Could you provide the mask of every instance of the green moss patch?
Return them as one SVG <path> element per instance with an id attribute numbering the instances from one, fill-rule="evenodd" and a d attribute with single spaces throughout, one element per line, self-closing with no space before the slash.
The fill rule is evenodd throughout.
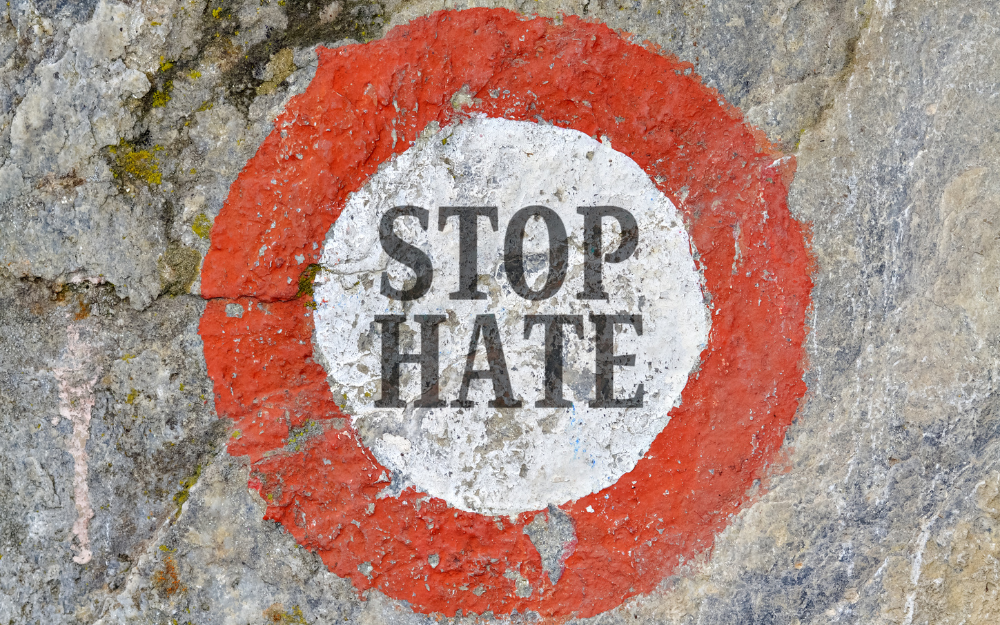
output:
<path id="1" fill-rule="evenodd" d="M 309 298 L 305 305 L 310 308 L 315 308 L 315 302 L 313 301 L 314 287 L 314 282 L 316 277 L 323 268 L 318 264 L 311 264 L 299 275 L 298 285 L 297 298 Z"/>
<path id="2" fill-rule="evenodd" d="M 190 494 L 190 490 L 197 482 L 202 471 L 202 465 L 196 465 L 195 474 L 179 481 L 181 488 L 179 492 L 174 495 L 173 500 L 177 507 L 174 517 L 176 519 L 181 513 L 183 504 L 189 499 Z"/>
<path id="3" fill-rule="evenodd" d="M 174 296 L 189 293 L 192 285 L 197 276 L 201 260 L 201 255 L 197 250 L 175 243 L 170 243 L 158 262 L 161 280 L 161 292 Z"/>
<path id="4" fill-rule="evenodd" d="M 202 239 L 209 239 L 213 223 L 204 213 L 199 213 L 194 219 L 191 227 L 193 232 Z"/>
<path id="5" fill-rule="evenodd" d="M 151 149 L 139 148 L 134 144 L 121 139 L 118 145 L 109 147 L 108 150 L 112 157 L 112 171 L 114 176 L 120 179 L 126 177 L 152 185 L 159 185 L 163 182 L 158 154 L 163 150 L 162 146 L 155 146 Z"/>

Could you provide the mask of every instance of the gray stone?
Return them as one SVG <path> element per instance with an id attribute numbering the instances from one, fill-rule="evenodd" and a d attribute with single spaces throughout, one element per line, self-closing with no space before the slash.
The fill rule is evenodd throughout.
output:
<path id="1" fill-rule="evenodd" d="M 565 560 L 572 552 L 577 540 L 574 525 L 571 517 L 557 507 L 550 504 L 546 511 L 535 516 L 531 523 L 525 526 L 524 531 L 529 537 L 541 557 L 543 569 L 547 573 L 551 583 L 556 584 L 562 576 Z"/>
<path id="2" fill-rule="evenodd" d="M 188 483 L 224 439 L 225 429 L 214 414 L 211 385 L 207 378 L 197 324 L 204 303 L 191 296 L 164 299 L 143 313 L 134 313 L 108 286 L 60 285 L 9 279 L 0 283 L 0 327 L 4 328 L 0 342 L 0 428 L 4 442 L 0 447 L 0 482 L 5 493 L 16 493 L 0 513 L 0 596 L 0 620 L 7 622 L 63 622 L 99 614 L 104 593 L 114 593 L 163 526 L 176 517 L 189 489 Z M 88 394 L 92 403 L 89 425 L 84 431 L 85 457 L 72 456 L 77 424 L 66 417 L 63 403 L 67 382 L 84 386 L 76 401 Z M 90 501 L 89 538 L 83 541 L 75 529 L 83 501 Z M 74 477 L 82 473 L 85 479 L 82 493 Z M 81 561 L 84 550 L 93 554 L 89 561 Z"/>
<path id="3" fill-rule="evenodd" d="M 0 10 L 0 488 L 0 623 L 432 623 L 375 590 L 362 597 L 263 515 L 263 502 L 247 488 L 248 464 L 225 453 L 228 425 L 217 419 L 197 328 L 203 306 L 196 270 L 232 181 L 263 140 L 288 98 L 305 88 L 315 70 L 315 47 L 382 36 L 387 28 L 455 2 L 324 3 L 250 1 L 133 3 L 13 0 Z M 580 14 L 648 40 L 683 60 L 798 162 L 789 205 L 809 225 L 816 266 L 806 397 L 785 442 L 786 457 L 713 545 L 650 593 L 589 621 L 593 623 L 992 623 L 1000 612 L 1000 415 L 998 199 L 1000 195 L 1000 49 L 996 44 L 1000 18 L 990 3 L 771 1 L 765 3 L 546 1 L 490 4 L 549 15 Z M 552 578 L 564 538 L 550 513 L 533 538 Z M 87 423 L 72 401 L 93 402 Z"/>

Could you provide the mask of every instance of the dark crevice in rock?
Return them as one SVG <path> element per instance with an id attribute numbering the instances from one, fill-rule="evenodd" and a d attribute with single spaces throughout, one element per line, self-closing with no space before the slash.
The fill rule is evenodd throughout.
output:
<path id="1" fill-rule="evenodd" d="M 832 78 L 820 105 L 815 114 L 801 130 L 800 136 L 820 126 L 824 123 L 837 100 L 839 96 L 846 92 L 847 86 L 857 67 L 858 46 L 864 33 L 869 29 L 872 15 L 874 9 L 873 2 L 869 0 L 860 12 L 861 20 L 855 33 L 850 36 L 845 43 L 844 52 L 844 63 L 842 69 Z M 793 151 L 798 152 L 799 141 L 796 141 Z"/>
<path id="2" fill-rule="evenodd" d="M 267 65 L 275 55 L 288 48 L 305 48 L 320 44 L 332 44 L 342 40 L 367 41 L 380 37 L 383 33 L 385 23 L 383 3 L 379 2 L 349 0 L 338 2 L 328 2 L 305 0 L 286 0 L 285 12 L 288 23 L 285 29 L 268 29 L 265 39 L 251 46 L 248 50 L 229 55 L 234 61 L 226 72 L 222 81 L 225 88 L 227 100 L 245 114 L 267 80 L 265 74 Z M 239 24 L 233 15 L 234 7 L 231 1 L 208 4 L 202 37 L 203 47 L 213 45 L 224 51 L 237 34 Z"/>

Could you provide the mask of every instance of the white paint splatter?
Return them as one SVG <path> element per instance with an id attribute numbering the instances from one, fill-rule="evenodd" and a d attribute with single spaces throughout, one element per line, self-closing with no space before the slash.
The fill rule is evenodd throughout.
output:
<path id="1" fill-rule="evenodd" d="M 916 551 L 911 568 L 911 583 L 914 587 L 914 590 L 908 594 L 905 605 L 906 613 L 904 618 L 903 625 L 911 625 L 914 613 L 918 582 L 921 574 L 923 553 L 930 535 L 930 527 L 933 523 L 933 519 L 924 523 L 922 530 L 918 538 Z"/>
<path id="2" fill-rule="evenodd" d="M 89 502 L 88 477 L 88 461 L 86 446 L 89 439 L 89 427 L 94 400 L 93 389 L 97 376 L 89 357 L 90 351 L 87 345 L 80 340 L 78 327 L 72 326 L 67 329 L 67 344 L 62 366 L 52 370 L 59 384 L 59 415 L 73 423 L 73 431 L 68 450 L 74 461 L 74 498 L 77 516 L 72 529 L 78 543 L 73 561 L 79 564 L 86 564 L 93 558 L 89 545 L 88 529 L 89 521 L 94 515 Z M 53 417 L 53 425 L 57 425 L 60 417 Z"/>
<path id="3" fill-rule="evenodd" d="M 321 262 L 328 270 L 317 278 L 316 342 L 324 358 L 335 398 L 351 415 L 374 455 L 397 475 L 393 485 L 412 485 L 461 509 L 490 514 L 512 514 L 561 504 L 604 488 L 632 469 L 667 422 L 705 343 L 710 322 L 681 215 L 632 159 L 577 131 L 511 120 L 477 118 L 430 134 L 378 172 L 363 189 L 352 195 L 328 236 Z M 466 365 L 473 320 L 479 314 L 495 314 L 515 396 L 523 402 L 523 408 L 488 408 L 493 392 L 487 379 L 471 385 L 472 408 L 417 408 L 411 403 L 421 393 L 419 367 L 404 365 L 401 384 L 407 408 L 378 408 L 373 404 L 381 394 L 381 329 L 374 316 L 400 313 L 407 318 L 400 351 L 420 351 L 414 314 L 447 315 L 440 327 L 440 398 L 455 401 Z M 529 301 L 513 293 L 503 263 L 504 230 L 516 210 L 540 204 L 558 213 L 569 240 L 569 267 L 562 288 L 548 299 Z M 582 206 L 617 206 L 628 210 L 638 222 L 639 242 L 636 252 L 623 262 L 603 264 L 603 281 L 611 300 L 580 300 L 585 260 Z M 379 294 L 383 270 L 398 288 L 414 275 L 407 267 L 389 258 L 379 243 L 378 223 L 387 209 L 412 204 L 430 212 L 426 231 L 410 216 L 395 221 L 395 232 L 431 257 L 434 275 L 430 292 L 414 302 L 399 302 Z M 621 326 L 615 332 L 615 354 L 636 354 L 634 365 L 614 367 L 615 396 L 631 396 L 641 383 L 646 391 L 642 408 L 597 408 L 589 406 L 595 395 L 595 327 L 588 314 L 642 314 L 643 336 Z M 564 386 L 569 408 L 538 408 L 545 357 L 541 326 L 525 336 L 524 315 L 581 315 L 583 337 L 566 328 Z M 498 231 L 484 218 L 479 220 L 478 253 L 479 287 L 487 299 L 458 301 L 448 296 L 458 285 L 458 226 L 454 217 L 439 228 L 438 208 L 444 206 L 497 206 Z M 541 221 L 528 223 L 524 240 L 528 284 L 537 290 L 547 277 L 547 232 Z M 609 253 L 619 245 L 620 230 L 615 219 L 605 218 L 602 250 Z M 475 369 L 486 369 L 485 355 L 480 343 Z"/>

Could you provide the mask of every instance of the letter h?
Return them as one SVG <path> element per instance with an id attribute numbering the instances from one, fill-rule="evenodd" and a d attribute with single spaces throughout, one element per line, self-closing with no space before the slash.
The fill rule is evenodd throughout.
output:
<path id="1" fill-rule="evenodd" d="M 404 315 L 376 315 L 374 321 L 382 326 L 381 368 L 382 372 L 381 397 L 375 401 L 375 406 L 381 408 L 404 408 L 407 402 L 400 398 L 400 365 L 404 363 L 421 364 L 421 395 L 413 406 L 426 408 L 446 406 L 446 402 L 439 399 L 439 337 L 438 326 L 447 318 L 442 315 L 415 315 L 414 320 L 420 324 L 421 340 L 421 352 L 416 354 L 400 354 L 400 325 L 407 320 Z"/>

